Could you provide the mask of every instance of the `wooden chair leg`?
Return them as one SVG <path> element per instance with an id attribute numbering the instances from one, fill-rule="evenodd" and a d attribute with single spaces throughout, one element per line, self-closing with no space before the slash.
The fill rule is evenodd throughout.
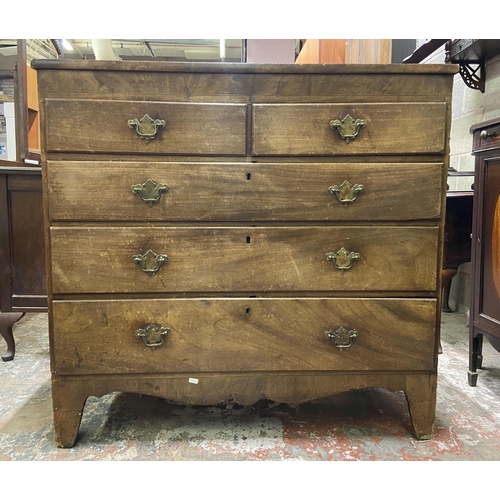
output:
<path id="1" fill-rule="evenodd" d="M 453 312 L 449 305 L 449 299 L 452 281 L 453 278 L 457 275 L 458 271 L 457 269 L 442 269 L 442 308 L 443 312 Z"/>
<path id="2" fill-rule="evenodd" d="M 12 329 L 14 324 L 22 318 L 26 314 L 23 312 L 0 312 L 0 335 L 3 337 L 7 344 L 7 352 L 2 358 L 3 361 L 10 361 L 14 359 L 15 353 L 15 343 L 13 334 Z"/>

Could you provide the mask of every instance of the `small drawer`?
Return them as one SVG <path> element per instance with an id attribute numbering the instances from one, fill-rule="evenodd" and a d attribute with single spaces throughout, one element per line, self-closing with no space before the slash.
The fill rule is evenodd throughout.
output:
<path id="1" fill-rule="evenodd" d="M 350 163 L 334 164 L 330 163 L 294 164 L 280 163 L 254 164 L 220 163 L 102 162 L 69 162 L 48 160 L 47 164 L 50 218 L 54 221 L 67 220 L 111 221 L 393 221 L 437 219 L 441 212 L 441 192 L 444 167 L 442 163 L 387 164 Z"/>
<path id="2" fill-rule="evenodd" d="M 499 148 L 500 140 L 500 126 L 497 122 L 493 125 L 488 125 L 486 121 L 486 123 L 483 127 L 474 128 L 478 126 L 474 126 L 473 147 L 473 154 L 478 153 L 476 152 L 486 151 Z"/>
<path id="3" fill-rule="evenodd" d="M 253 109 L 253 155 L 359 155 L 436 153 L 443 153 L 445 146 L 445 128 L 447 107 L 445 103 L 402 103 L 363 104 L 254 104 Z"/>
<path id="4" fill-rule="evenodd" d="M 438 235 L 438 227 L 367 226 L 218 227 L 58 227 L 50 229 L 53 294 L 72 293 L 236 292 L 335 291 L 436 291 L 436 258 Z"/>
<path id="5" fill-rule="evenodd" d="M 56 301 L 52 304 L 55 327 L 52 340 L 55 375 L 141 373 L 185 373 L 187 385 L 193 373 L 202 391 L 205 372 L 364 371 L 433 370 L 435 348 L 436 300 L 430 299 L 183 299 Z"/>
<path id="6" fill-rule="evenodd" d="M 87 152 L 164 154 L 225 155 L 244 155 L 246 148 L 246 106 L 242 104 L 221 104 L 104 100 L 82 100 L 46 99 L 46 114 L 47 132 L 46 149 L 51 152 L 64 151 Z"/>

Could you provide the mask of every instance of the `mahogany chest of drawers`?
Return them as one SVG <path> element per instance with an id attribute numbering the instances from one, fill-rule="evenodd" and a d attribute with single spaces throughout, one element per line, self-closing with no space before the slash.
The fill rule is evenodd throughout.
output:
<path id="1" fill-rule="evenodd" d="M 249 405 L 262 398 L 296 404 L 356 388 L 377 386 L 406 393 L 416 438 L 432 438 L 435 411 L 441 268 L 452 83 L 456 65 L 274 65 L 77 61 L 37 61 L 42 131 L 52 381 L 56 445 L 68 448 L 74 444 L 86 398 L 114 391 L 137 392 L 192 404 L 213 404 L 230 399 Z"/>

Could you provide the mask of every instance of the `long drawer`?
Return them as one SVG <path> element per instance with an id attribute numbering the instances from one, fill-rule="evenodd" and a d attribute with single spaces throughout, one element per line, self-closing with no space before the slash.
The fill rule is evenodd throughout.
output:
<path id="1" fill-rule="evenodd" d="M 408 164 L 332 163 L 271 163 L 265 164 L 133 162 L 47 161 L 50 220 L 131 221 L 318 221 L 356 220 L 379 221 L 434 219 L 440 216 L 443 164 L 415 163 Z"/>
<path id="2" fill-rule="evenodd" d="M 438 227 L 362 226 L 218 227 L 102 227 L 51 227 L 50 232 L 53 293 L 129 292 L 278 291 L 384 291 L 427 291 L 436 289 L 436 253 L 438 238 Z"/>
<path id="3" fill-rule="evenodd" d="M 246 104 L 206 103 L 186 103 L 141 101 L 47 99 L 45 104 L 47 129 L 46 150 L 55 152 L 60 151 L 117 153 L 235 155 L 244 155 L 246 151 Z M 154 138 L 147 138 L 154 134 Z"/>
<path id="4" fill-rule="evenodd" d="M 361 155 L 427 153 L 443 153 L 445 146 L 445 120 L 447 109 L 445 103 L 406 103 L 360 104 L 261 104 L 253 106 L 253 155 Z"/>
<path id="5" fill-rule="evenodd" d="M 205 299 L 97 301 L 53 301 L 54 320 L 59 327 L 54 331 L 53 342 L 55 374 L 144 373 L 186 373 L 186 384 L 190 383 L 190 375 L 194 373 L 202 391 L 204 372 L 306 371 L 429 370 L 433 369 L 436 301 L 428 299 Z"/>

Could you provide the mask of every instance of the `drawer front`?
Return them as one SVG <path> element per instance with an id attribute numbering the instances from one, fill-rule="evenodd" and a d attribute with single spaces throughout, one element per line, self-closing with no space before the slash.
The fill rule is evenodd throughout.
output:
<path id="1" fill-rule="evenodd" d="M 443 164 L 302 164 L 238 164 L 126 162 L 79 162 L 47 161 L 50 220 L 129 221 L 351 221 L 361 220 L 382 221 L 435 219 L 440 217 Z"/>
<path id="2" fill-rule="evenodd" d="M 55 374 L 164 373 L 186 373 L 186 384 L 194 373 L 203 391 L 203 372 L 310 371 L 378 370 L 383 371 L 412 370 L 432 370 L 434 365 L 436 301 L 428 299 L 194 299 L 106 301 L 53 301 L 53 310 L 55 327 L 53 341 Z"/>
<path id="3" fill-rule="evenodd" d="M 246 106 L 242 104 L 218 104 L 133 101 L 46 99 L 47 151 L 54 152 L 63 151 L 117 153 L 174 154 L 233 155 L 244 155 L 246 150 Z M 136 122 L 128 124 L 130 120 L 142 121 L 140 124 Z"/>
<path id="4" fill-rule="evenodd" d="M 493 149 L 498 149 L 500 142 L 500 125 L 486 122 L 483 127 L 473 126 L 470 131 L 474 133 L 473 138 L 473 153 L 476 153 L 480 151 L 487 151 Z"/>
<path id="5" fill-rule="evenodd" d="M 445 141 L 446 103 L 408 103 L 367 104 L 262 104 L 253 106 L 253 155 L 327 155 L 435 153 L 444 153 Z M 352 139 L 348 138 L 357 132 L 357 136 Z M 341 138 L 342 133 L 348 140 Z M 335 123 L 339 128 L 332 128 Z"/>
<path id="6" fill-rule="evenodd" d="M 436 289 L 436 253 L 438 238 L 438 227 L 353 227 L 297 226 L 293 227 L 234 227 L 222 228 L 150 227 L 96 228 L 53 227 L 50 231 L 53 293 L 126 292 L 212 292 L 299 291 L 427 291 Z"/>

